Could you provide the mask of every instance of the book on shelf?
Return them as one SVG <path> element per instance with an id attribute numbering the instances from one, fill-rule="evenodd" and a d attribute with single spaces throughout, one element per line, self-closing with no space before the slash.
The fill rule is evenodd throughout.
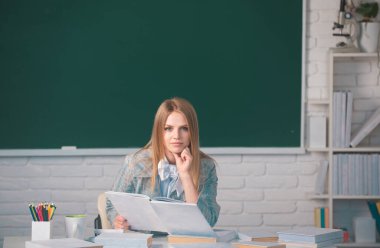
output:
<path id="1" fill-rule="evenodd" d="M 350 140 L 351 136 L 352 109 L 353 101 L 353 95 L 351 91 L 346 91 L 340 90 L 333 92 L 333 117 L 332 115 L 333 123 L 333 147 L 349 147 Z"/>
<path id="2" fill-rule="evenodd" d="M 314 219 L 315 227 L 324 228 L 328 228 L 329 226 L 329 208 L 325 207 L 318 207 L 314 209 Z"/>
<path id="3" fill-rule="evenodd" d="M 225 242 L 229 242 L 233 240 L 237 239 L 237 233 L 235 230 L 219 229 L 214 229 L 216 236 L 214 237 L 197 236 L 191 235 L 177 235 L 169 234 L 167 237 L 168 243 L 208 243 Z"/>
<path id="4" fill-rule="evenodd" d="M 348 91 L 347 94 L 347 101 L 346 112 L 346 116 L 345 135 L 345 142 L 344 147 L 348 148 L 349 147 L 350 147 L 351 136 L 352 122 L 353 101 L 353 93 L 350 91 Z"/>
<path id="5" fill-rule="evenodd" d="M 344 147 L 345 143 L 346 124 L 346 112 L 347 104 L 346 106 L 347 100 L 346 102 L 347 96 L 347 92 L 343 91 L 342 90 L 340 99 L 341 103 L 341 111 L 338 112 L 339 115 L 340 113 L 340 127 L 338 128 L 339 134 L 339 147 Z"/>
<path id="6" fill-rule="evenodd" d="M 239 232 L 238 235 L 239 240 L 244 241 L 249 241 L 268 242 L 277 242 L 278 240 L 278 236 L 276 233 L 261 231 L 255 231 L 251 232 Z"/>
<path id="7" fill-rule="evenodd" d="M 314 226 L 317 227 L 321 227 L 321 223 L 320 220 L 321 216 L 321 212 L 318 210 L 321 208 L 314 208 Z"/>
<path id="8" fill-rule="evenodd" d="M 338 114 L 337 116 L 338 110 L 338 104 L 339 102 L 338 97 L 339 93 L 334 91 L 333 94 L 333 109 L 332 113 L 334 114 L 330 117 L 332 119 L 333 127 L 333 134 L 332 132 L 333 140 L 332 138 L 333 143 L 333 147 L 338 147 L 337 143 L 338 141 L 338 127 L 337 129 L 338 123 Z"/>
<path id="9" fill-rule="evenodd" d="M 102 248 L 103 246 L 104 245 L 97 244 L 87 241 L 79 239 L 73 238 L 63 238 L 61 239 L 52 239 L 44 240 L 26 241 L 25 244 L 25 248 Z"/>
<path id="10" fill-rule="evenodd" d="M 236 242 L 232 243 L 233 246 L 237 248 L 286 248 L 286 245 L 284 244 L 279 243 L 275 242 L 265 242 L 247 241 L 238 241 L 240 242 Z"/>
<path id="11" fill-rule="evenodd" d="M 321 194 L 325 193 L 325 188 L 327 176 L 328 168 L 328 161 L 326 160 L 322 160 L 321 162 L 320 160 L 320 165 L 316 179 L 315 184 L 315 193 L 317 194 Z"/>
<path id="12" fill-rule="evenodd" d="M 159 201 L 152 199 L 146 195 L 121 192 L 107 191 L 109 192 L 105 192 L 106 197 L 111 201 L 118 213 L 128 220 L 128 222 L 133 229 L 137 231 L 151 231 L 167 233 L 173 235 L 201 236 L 204 237 L 216 237 L 216 234 L 209 224 L 196 204 L 192 204 L 181 202 L 175 202 Z"/>
<path id="13" fill-rule="evenodd" d="M 311 243 L 317 243 L 324 242 L 330 240 L 338 241 L 339 240 L 343 241 L 343 231 L 339 229 L 322 228 L 314 227 L 300 227 L 298 228 L 292 229 L 278 232 L 279 240 L 281 242 L 289 242 L 296 243 L 300 242 Z"/>
<path id="14" fill-rule="evenodd" d="M 355 147 L 380 123 L 380 106 L 364 123 L 358 130 L 351 140 L 350 145 L 351 147 Z"/>
<path id="15" fill-rule="evenodd" d="M 131 232 L 119 233 L 113 232 L 115 233 L 102 233 L 99 235 L 93 238 L 93 242 L 97 244 L 103 245 L 105 247 L 129 247 L 150 248 L 152 245 L 153 235 L 151 234 L 135 232 Z"/>
<path id="16" fill-rule="evenodd" d="M 333 195 L 380 195 L 380 157 L 378 153 L 366 154 L 365 153 L 357 154 L 339 153 L 341 154 L 333 154 L 333 160 L 334 164 L 333 169 L 333 176 L 332 180 L 333 184 Z"/>

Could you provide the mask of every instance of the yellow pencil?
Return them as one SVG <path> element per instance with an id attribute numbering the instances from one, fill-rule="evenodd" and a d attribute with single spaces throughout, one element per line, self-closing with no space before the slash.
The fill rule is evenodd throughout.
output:
<path id="1" fill-rule="evenodd" d="M 52 220 L 51 219 L 51 213 L 52 209 L 51 208 L 51 204 L 49 204 L 47 205 L 48 217 L 48 221 Z"/>
<path id="2" fill-rule="evenodd" d="M 53 218 L 55 210 L 56 210 L 56 207 L 54 203 L 51 204 L 52 209 L 51 213 L 50 220 Z"/>

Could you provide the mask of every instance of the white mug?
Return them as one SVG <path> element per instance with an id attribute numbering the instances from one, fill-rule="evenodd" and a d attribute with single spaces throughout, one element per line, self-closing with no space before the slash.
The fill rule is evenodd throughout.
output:
<path id="1" fill-rule="evenodd" d="M 69 216 L 65 216 L 66 234 L 67 239 L 68 238 L 72 238 L 83 239 L 85 238 L 85 219 L 86 215 L 67 215 Z"/>

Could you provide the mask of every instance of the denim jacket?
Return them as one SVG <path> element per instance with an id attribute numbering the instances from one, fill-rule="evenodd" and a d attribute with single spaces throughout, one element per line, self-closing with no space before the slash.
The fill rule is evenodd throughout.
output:
<path id="1" fill-rule="evenodd" d="M 134 154 L 126 156 L 125 162 L 118 175 L 112 189 L 113 191 L 133 193 L 144 194 L 152 198 L 155 197 L 160 196 L 160 180 L 158 175 L 153 192 L 151 188 L 152 162 L 149 150 L 143 150 Z M 212 226 L 214 226 L 218 219 L 220 207 L 216 201 L 218 180 L 214 160 L 207 158 L 201 159 L 201 166 L 199 182 L 199 195 L 197 205 L 208 222 Z M 109 221 L 113 224 L 113 221 L 117 214 L 111 202 L 107 198 L 106 210 Z M 184 200 L 184 192 L 178 197 L 175 191 L 170 196 L 170 198 L 181 200 Z"/>

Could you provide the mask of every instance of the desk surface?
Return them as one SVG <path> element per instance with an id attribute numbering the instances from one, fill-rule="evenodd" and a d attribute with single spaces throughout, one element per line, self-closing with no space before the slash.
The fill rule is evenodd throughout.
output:
<path id="1" fill-rule="evenodd" d="M 26 236 L 18 236 L 14 237 L 5 237 L 4 240 L 3 248 L 25 248 L 25 241 L 31 240 L 30 239 L 30 237 Z M 232 244 L 226 243 L 207 243 L 203 244 L 187 244 L 186 247 L 203 248 L 212 248 L 210 247 L 219 248 L 233 248 Z M 152 248 L 162 248 L 177 247 L 179 248 L 184 246 L 184 243 L 183 245 L 179 244 L 171 246 L 168 245 L 166 238 L 154 238 Z"/>
<path id="2" fill-rule="evenodd" d="M 4 240 L 3 248 L 24 248 L 25 246 L 25 241 L 31 240 L 30 239 L 30 237 L 26 236 L 16 236 L 14 237 L 5 237 Z M 229 247 L 233 248 L 234 247 L 230 244 L 226 243 L 208 243 L 203 244 L 187 244 L 186 247 L 203 248 L 209 248 L 213 247 L 218 248 L 229 248 Z M 153 244 L 152 248 L 168 248 L 172 247 L 177 248 L 175 247 L 181 248 L 186 246 L 180 244 L 176 245 L 169 246 L 166 240 L 166 238 L 156 238 L 154 239 L 153 240 Z M 341 244 L 336 247 L 340 248 L 344 247 L 357 248 L 375 248 L 380 247 L 380 243 L 372 244 L 357 244 L 352 243 L 348 244 Z"/>
<path id="3" fill-rule="evenodd" d="M 4 237 L 4 239 L 3 248 L 14 248 L 25 247 L 25 241 L 30 240 L 30 237 L 26 237 L 25 236 L 21 237 Z"/>

